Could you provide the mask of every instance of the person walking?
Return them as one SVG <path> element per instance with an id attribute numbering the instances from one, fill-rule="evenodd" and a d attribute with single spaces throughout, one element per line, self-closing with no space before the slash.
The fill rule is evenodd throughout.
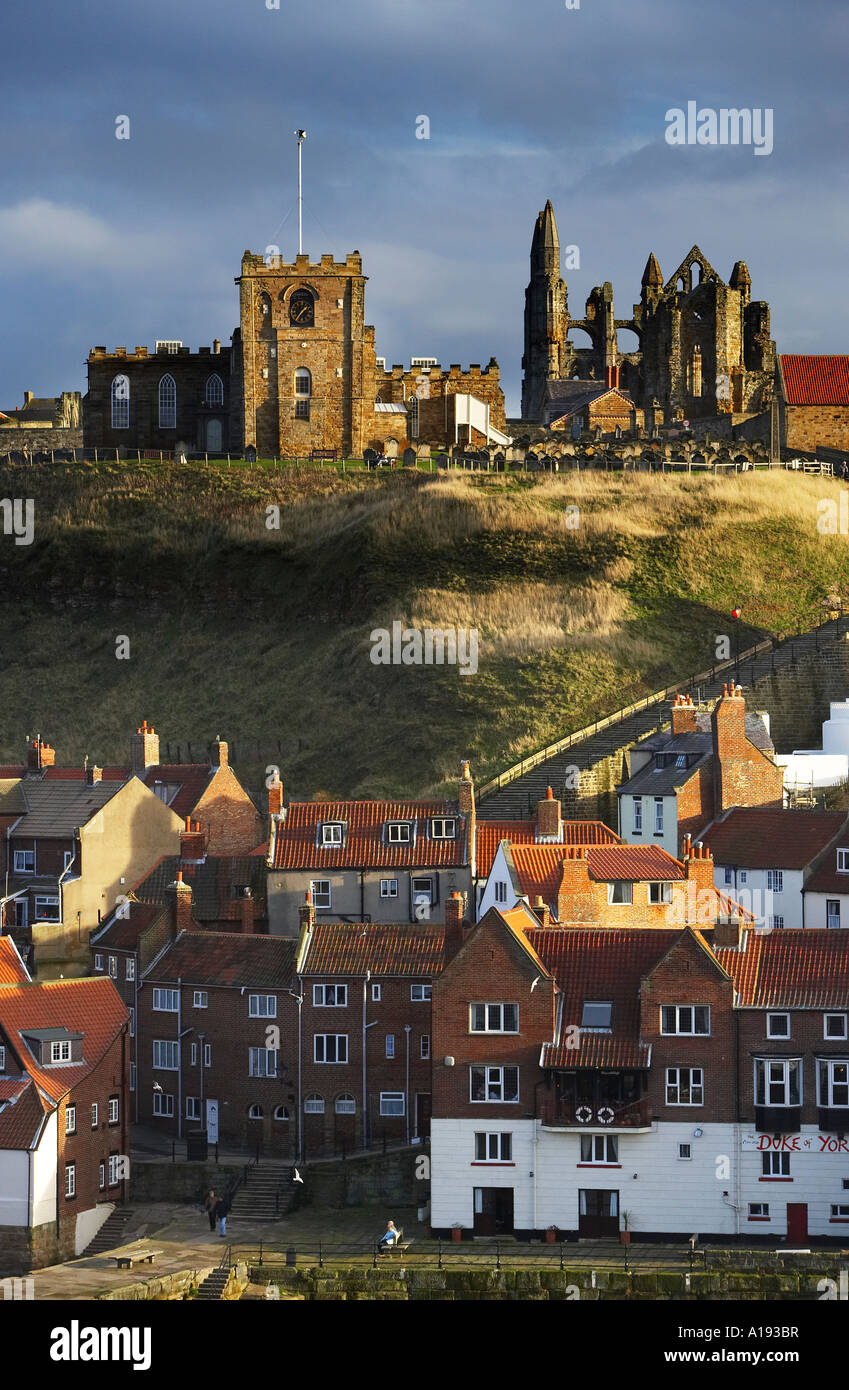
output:
<path id="1" fill-rule="evenodd" d="M 216 1217 L 218 1221 L 218 1230 L 219 1236 L 226 1236 L 226 1219 L 230 1209 L 230 1203 L 229 1199 L 226 1195 L 219 1198 L 214 1209 Z"/>
<path id="2" fill-rule="evenodd" d="M 209 1229 L 214 1232 L 215 1228 L 215 1210 L 218 1200 L 213 1190 L 210 1190 L 205 1199 L 203 1205 L 207 1213 L 209 1220 Z"/>

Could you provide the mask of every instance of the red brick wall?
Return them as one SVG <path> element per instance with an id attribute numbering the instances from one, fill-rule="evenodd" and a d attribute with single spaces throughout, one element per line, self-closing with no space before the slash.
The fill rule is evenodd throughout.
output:
<path id="1" fill-rule="evenodd" d="M 208 837 L 207 850 L 208 855 L 242 855 L 250 852 L 260 844 L 264 837 L 263 822 L 250 798 L 229 765 L 218 769 L 193 811 L 192 818 L 197 820 Z"/>
<path id="2" fill-rule="evenodd" d="M 824 1040 L 824 1011 L 819 1009 L 803 1010 L 761 1010 L 747 1009 L 739 1012 L 739 1057 L 740 1117 L 745 1122 L 753 1123 L 755 1118 L 753 1054 L 765 1057 L 802 1056 L 802 1124 L 816 1125 L 818 1121 L 816 1066 L 815 1057 L 846 1057 L 846 1041 Z M 790 1038 L 768 1039 L 767 1034 L 767 1012 L 790 1012 Z"/>
<path id="3" fill-rule="evenodd" d="M 124 1201 L 128 1185 L 126 1181 L 99 1189 L 99 1163 L 106 1164 L 106 1180 L 108 1185 L 108 1159 L 110 1154 L 129 1156 L 129 1072 L 130 1050 L 128 1023 L 99 1062 L 60 1105 L 58 1115 L 58 1173 L 57 1190 L 60 1247 L 63 1257 L 73 1258 L 75 1229 L 77 1213 L 91 1209 L 99 1202 Z M 69 1160 L 76 1162 L 76 1196 L 65 1198 L 65 1165 Z M 65 1114 L 68 1103 L 76 1106 L 76 1134 L 65 1135 Z M 108 1123 L 108 1100 L 116 1094 L 119 1099 L 119 1118 L 117 1124 Z M 95 1101 L 98 1106 L 97 1128 L 91 1126 L 91 1105 Z"/>
<path id="4" fill-rule="evenodd" d="M 735 1025 L 732 984 L 710 960 L 694 938 L 685 934 L 644 982 L 641 997 L 641 1040 L 652 1045 L 652 1060 L 646 1097 L 657 1119 L 698 1123 L 709 1122 L 732 1122 L 735 1118 Z M 710 1006 L 710 1036 L 668 1036 L 660 1033 L 660 1007 L 665 1004 L 697 1004 Z M 696 1066 L 704 1068 L 705 1102 L 703 1106 L 667 1106 L 665 1095 L 666 1067 Z"/>
<path id="5" fill-rule="evenodd" d="M 535 1111 L 535 1086 L 543 1077 L 538 1065 L 541 1042 L 552 1040 L 554 1025 L 554 981 L 543 973 L 534 991 L 529 987 L 541 970 L 526 956 L 493 910 L 484 918 L 433 986 L 433 1112 L 435 1117 L 479 1118 L 491 1121 L 532 1116 Z M 478 1103 L 470 1101 L 470 1065 L 519 1066 L 519 1103 Z M 469 1004 L 473 1002 L 516 1002 L 519 1006 L 519 1034 L 470 1034 Z M 455 1057 L 452 1068 L 444 1065 L 445 1056 Z"/>

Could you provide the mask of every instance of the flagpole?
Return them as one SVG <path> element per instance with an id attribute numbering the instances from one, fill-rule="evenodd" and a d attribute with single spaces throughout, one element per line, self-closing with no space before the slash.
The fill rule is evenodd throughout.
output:
<path id="1" fill-rule="evenodd" d="M 303 254 L 302 237 L 302 146 L 303 142 L 306 137 L 306 131 L 300 129 L 295 131 L 298 141 L 298 214 L 299 236 L 299 254 Z"/>

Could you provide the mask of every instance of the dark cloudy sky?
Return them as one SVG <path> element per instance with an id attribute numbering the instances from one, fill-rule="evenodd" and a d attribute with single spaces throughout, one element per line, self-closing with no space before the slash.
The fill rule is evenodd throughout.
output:
<path id="1" fill-rule="evenodd" d="M 782 351 L 847 352 L 847 62 L 849 7 L 839 0 L 581 0 L 577 10 L 555 0 L 282 0 L 275 11 L 263 0 L 37 0 L 5 0 L 3 28 L 0 266 L 4 331 L 0 340 L 0 409 L 20 402 L 25 388 L 46 395 L 85 387 L 85 359 L 90 345 L 136 345 L 174 337 L 193 347 L 229 337 L 237 321 L 236 275 L 243 250 L 278 244 L 287 260 L 297 251 L 295 126 L 306 127 L 304 241 L 310 256 L 360 249 L 368 277 L 367 318 L 389 363 L 431 354 L 443 363 L 500 360 L 510 412 L 518 409 L 523 300 L 533 219 L 550 195 L 563 243 L 579 246 L 581 269 L 564 272 L 576 318 L 592 285 L 613 281 L 617 317 L 628 317 L 650 249 L 668 277 L 695 241 L 725 279 L 738 257 L 750 266 L 753 296 L 771 302 L 773 333 Z M 774 152 L 761 158 L 750 148 L 672 147 L 664 140 L 666 110 L 693 100 L 701 107 L 773 108 Z M 130 117 L 131 139 L 114 138 L 118 115 Z M 418 115 L 430 118 L 431 140 L 415 139 Z"/>

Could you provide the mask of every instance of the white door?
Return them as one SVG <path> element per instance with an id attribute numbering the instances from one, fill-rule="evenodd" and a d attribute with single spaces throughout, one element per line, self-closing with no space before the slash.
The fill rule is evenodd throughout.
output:
<path id="1" fill-rule="evenodd" d="M 207 1100 L 206 1105 L 206 1125 L 208 1141 L 212 1143 L 218 1142 L 218 1112 L 219 1104 L 217 1100 Z"/>

